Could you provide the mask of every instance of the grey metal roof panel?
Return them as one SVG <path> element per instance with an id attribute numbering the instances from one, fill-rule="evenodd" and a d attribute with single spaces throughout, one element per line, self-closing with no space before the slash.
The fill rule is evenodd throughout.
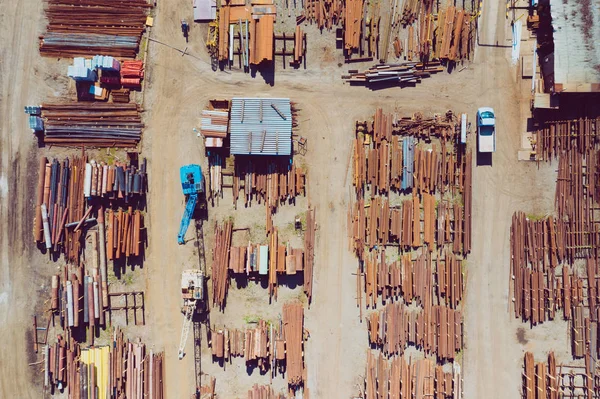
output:
<path id="1" fill-rule="evenodd" d="M 231 153 L 235 155 L 292 155 L 292 123 L 291 104 L 289 99 L 279 98 L 233 98 L 231 103 L 230 126 L 230 141 Z"/>
<path id="2" fill-rule="evenodd" d="M 552 19 L 554 46 L 554 61 L 555 83 L 570 84 L 600 83 L 600 46 L 596 42 L 600 36 L 600 9 L 596 0 L 586 0 L 591 6 L 588 13 L 583 6 L 585 2 L 574 0 L 550 0 L 550 8 Z"/>

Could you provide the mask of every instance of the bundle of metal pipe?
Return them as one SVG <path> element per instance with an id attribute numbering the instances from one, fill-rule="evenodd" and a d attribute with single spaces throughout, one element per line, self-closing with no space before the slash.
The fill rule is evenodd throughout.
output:
<path id="1" fill-rule="evenodd" d="M 141 36 L 145 29 L 147 9 L 153 6 L 144 0 L 133 0 L 125 2 L 117 2 L 106 0 L 47 0 L 47 5 L 45 11 L 48 22 L 46 33 L 40 39 L 40 51 L 42 55 L 63 57 L 68 56 L 94 55 L 99 53 L 122 57 L 134 58 L 138 48 Z"/>
<path id="2" fill-rule="evenodd" d="M 126 341 L 122 332 L 117 328 L 109 345 L 87 348 L 83 348 L 71 338 L 68 342 L 59 335 L 56 344 L 45 346 L 44 351 L 44 386 L 54 393 L 64 390 L 68 393 L 68 397 L 74 399 L 103 398 L 161 399 L 165 398 L 164 385 L 163 353 L 154 353 L 146 350 L 145 343 Z"/>
<path id="3" fill-rule="evenodd" d="M 422 78 L 426 78 L 435 73 L 443 71 L 443 67 L 441 67 L 439 62 L 433 61 L 425 64 L 416 62 L 409 62 L 398 64 L 384 64 L 376 65 L 363 72 L 356 70 L 349 70 L 348 75 L 343 75 L 341 78 L 352 85 L 361 85 L 372 88 L 375 87 L 379 88 L 383 86 L 403 86 L 403 85 L 420 83 Z"/>
<path id="4" fill-rule="evenodd" d="M 49 164 L 46 157 L 41 157 L 39 171 L 36 208 L 36 215 L 34 223 L 34 238 L 36 242 L 42 243 L 47 250 L 57 253 L 64 252 L 67 262 L 78 262 L 81 249 L 81 226 L 96 221 L 94 215 L 97 211 L 102 236 L 100 240 L 104 244 L 104 215 L 103 205 L 118 206 L 122 204 L 130 204 L 130 209 L 143 207 L 146 188 L 146 163 L 145 158 L 139 170 L 136 166 L 119 163 L 110 166 L 92 161 L 87 164 L 85 155 L 81 157 L 66 158 L 62 163 L 55 159 Z M 137 209 L 134 218 L 134 228 L 131 239 L 139 241 L 139 230 L 141 226 L 141 215 Z M 133 253 L 139 254 L 139 245 L 131 247 Z"/>
<path id="5" fill-rule="evenodd" d="M 107 256 L 108 260 L 117 260 L 124 256 L 127 258 L 131 256 L 138 256 L 141 254 L 143 241 L 141 236 L 141 232 L 143 228 L 143 219 L 140 210 L 134 210 L 131 206 L 125 211 L 121 208 L 116 212 L 111 209 L 107 210 L 106 217 L 108 227 L 107 234 Z"/>
<path id="6" fill-rule="evenodd" d="M 143 127 L 140 114 L 141 110 L 137 104 L 121 103 L 80 103 L 72 103 L 42 104 L 42 117 L 44 121 L 44 142 L 51 145 L 64 146 L 77 146 L 84 145 L 88 147 L 134 147 L 140 141 Z"/>

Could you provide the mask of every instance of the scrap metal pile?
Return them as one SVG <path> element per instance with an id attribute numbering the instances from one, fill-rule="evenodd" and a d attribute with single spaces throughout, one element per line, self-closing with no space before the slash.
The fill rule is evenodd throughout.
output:
<path id="1" fill-rule="evenodd" d="M 136 104 L 120 103 L 58 103 L 54 104 L 46 103 L 41 105 L 41 116 L 44 122 L 44 129 L 43 140 L 45 144 L 50 145 L 75 147 L 83 145 L 87 147 L 135 147 L 140 140 L 144 125 L 141 120 L 140 106 Z"/>
<path id="2" fill-rule="evenodd" d="M 153 6 L 145 0 L 130 0 L 126 2 L 116 2 L 108 0 L 46 0 L 46 6 L 45 11 L 48 22 L 46 32 L 40 39 L 40 52 L 43 56 L 62 57 L 69 57 L 102 54 L 128 58 L 134 58 L 138 49 L 141 36 L 145 29 L 146 16 L 148 9 Z"/>
<path id="3" fill-rule="evenodd" d="M 365 294 L 367 307 L 373 309 L 382 304 L 385 308 L 367 315 L 370 347 L 381 352 L 378 362 L 370 351 L 365 382 L 366 398 L 391 397 L 400 398 L 401 392 L 390 385 L 396 384 L 406 390 L 403 397 L 430 395 L 436 398 L 454 397 L 461 394 L 457 365 L 453 366 L 458 374 L 438 375 L 435 369 L 452 362 L 463 347 L 463 334 L 461 305 L 464 289 L 462 262 L 471 249 L 472 154 L 465 146 L 458 143 L 458 129 L 451 113 L 428 119 L 416 114 L 411 118 L 401 118 L 378 109 L 372 122 L 357 122 L 353 153 L 353 183 L 357 200 L 350 205 L 348 220 L 350 244 L 358 259 L 357 276 L 357 299 L 362 319 L 362 299 Z M 415 387 L 409 383 L 412 365 L 407 366 L 402 355 L 409 344 L 426 354 L 435 357 L 418 368 L 430 368 L 431 381 L 422 370 L 415 374 Z M 392 359 L 392 371 L 381 355 Z M 397 373 L 398 382 L 391 377 L 389 373 Z M 407 307 L 414 302 L 417 309 Z"/>
<path id="4" fill-rule="evenodd" d="M 143 227 L 142 216 L 140 212 L 143 208 L 146 189 L 146 166 L 145 159 L 139 170 L 135 165 L 116 162 L 111 166 L 103 162 L 88 161 L 85 155 L 81 157 L 66 158 L 62 163 L 55 159 L 51 163 L 44 157 L 40 157 L 37 194 L 33 231 L 35 241 L 52 253 L 59 254 L 64 253 L 67 263 L 80 264 L 84 237 L 82 226 L 98 222 L 101 251 L 109 253 L 109 260 L 121 257 L 137 256 L 141 254 L 142 247 L 141 231 Z M 108 223 L 108 237 L 104 238 L 105 218 Z"/>
<path id="5" fill-rule="evenodd" d="M 59 335 L 55 344 L 44 346 L 44 387 L 48 389 L 53 393 L 64 390 L 72 399 L 101 398 L 163 399 L 165 395 L 163 383 L 164 379 L 163 354 L 150 352 L 143 343 L 125 340 L 123 333 L 117 328 L 109 345 L 84 348 L 73 340 L 66 339 Z"/>
<path id="6" fill-rule="evenodd" d="M 302 304 L 298 302 L 284 303 L 283 312 L 283 319 L 276 325 L 270 324 L 263 320 L 259 320 L 256 327 L 243 330 L 236 329 L 232 330 L 224 329 L 213 330 L 211 334 L 212 340 L 212 354 L 214 359 L 227 361 L 235 357 L 244 357 L 246 364 L 256 364 L 264 372 L 270 369 L 273 377 L 279 372 L 287 374 L 288 383 L 290 390 L 294 391 L 304 386 L 305 371 L 304 358 L 304 312 Z M 305 395 L 307 388 L 303 388 Z"/>
<path id="7" fill-rule="evenodd" d="M 398 64 L 382 64 L 373 66 L 364 71 L 354 70 L 349 70 L 347 75 L 341 76 L 344 80 L 352 85 L 363 85 L 370 88 L 377 88 L 383 86 L 415 84 L 420 83 L 423 78 L 429 77 L 433 74 L 443 71 L 443 67 L 440 66 L 439 62 L 429 62 L 425 64 L 418 62 L 407 62 Z"/>

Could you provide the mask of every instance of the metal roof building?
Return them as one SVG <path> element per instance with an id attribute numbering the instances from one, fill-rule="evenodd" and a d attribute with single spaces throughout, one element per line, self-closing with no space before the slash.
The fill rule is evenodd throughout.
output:
<path id="1" fill-rule="evenodd" d="M 238 155 L 281 155 L 288 156 L 292 154 L 292 116 L 290 99 L 278 98 L 233 98 L 231 102 L 230 123 L 230 140 L 231 154 Z"/>
<path id="2" fill-rule="evenodd" d="M 600 92 L 600 45 L 597 40 L 600 36 L 600 8 L 597 1 L 557 0 L 550 0 L 554 45 L 554 91 L 559 92 Z"/>

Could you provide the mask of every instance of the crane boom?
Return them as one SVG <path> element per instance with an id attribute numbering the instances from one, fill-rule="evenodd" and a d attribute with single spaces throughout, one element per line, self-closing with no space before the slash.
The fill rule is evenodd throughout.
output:
<path id="1" fill-rule="evenodd" d="M 198 200 L 198 194 L 194 193 L 189 195 L 181 222 L 178 237 L 178 244 L 185 244 L 185 235 L 189 226 L 192 217 Z"/>
<path id="2" fill-rule="evenodd" d="M 194 300 L 187 308 L 185 315 L 183 324 L 178 352 L 178 356 L 180 360 L 184 357 L 185 352 L 184 351 L 193 317 L 196 306 L 196 302 Z"/>

